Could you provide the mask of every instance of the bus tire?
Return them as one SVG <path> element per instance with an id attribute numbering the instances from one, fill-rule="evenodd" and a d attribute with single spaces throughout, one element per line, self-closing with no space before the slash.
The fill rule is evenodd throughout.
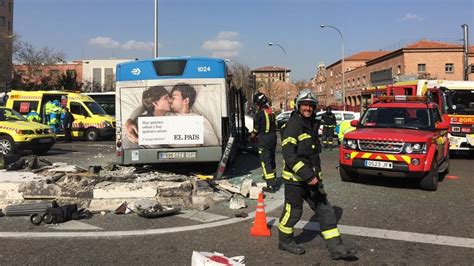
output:
<path id="1" fill-rule="evenodd" d="M 438 186 L 439 173 L 438 172 L 438 165 L 437 161 L 433 160 L 431 168 L 427 175 L 421 179 L 420 184 L 420 188 L 423 190 L 432 191 L 436 191 Z M 436 155 L 433 157 L 436 158 Z"/>
<path id="2" fill-rule="evenodd" d="M 85 136 L 87 141 L 96 141 L 98 140 L 100 135 L 99 134 L 98 130 L 94 128 L 91 128 L 87 130 Z"/>
<path id="3" fill-rule="evenodd" d="M 0 135 L 0 153 L 1 153 L 5 156 L 13 154 L 16 152 L 15 144 L 13 140 L 10 136 L 6 135 L 2 135 L 1 137 Z"/>

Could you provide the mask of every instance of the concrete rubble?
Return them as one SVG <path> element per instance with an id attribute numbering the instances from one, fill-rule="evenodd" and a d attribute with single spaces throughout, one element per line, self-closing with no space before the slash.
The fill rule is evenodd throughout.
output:
<path id="1" fill-rule="evenodd" d="M 247 208 L 246 199 L 257 199 L 264 185 L 255 182 L 250 178 L 245 177 L 237 183 L 233 183 L 228 180 L 211 180 L 207 175 L 204 181 L 200 175 L 186 175 L 137 167 L 128 167 L 111 164 L 104 167 L 98 166 L 91 166 L 87 169 L 74 165 L 68 165 L 64 163 L 53 163 L 30 169 L 11 171 L 0 170 L 0 209 L 10 204 L 25 202 L 29 200 L 56 200 L 62 203 L 75 203 L 82 208 L 87 208 L 92 211 L 113 211 L 126 202 L 128 207 L 139 205 L 146 206 L 158 203 L 162 205 L 173 206 L 178 206 L 183 209 L 205 210 L 218 202 L 229 202 L 229 209 L 238 209 Z"/>

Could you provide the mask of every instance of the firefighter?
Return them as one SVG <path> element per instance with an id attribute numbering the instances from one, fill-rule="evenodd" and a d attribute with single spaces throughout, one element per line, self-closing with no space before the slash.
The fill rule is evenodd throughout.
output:
<path id="1" fill-rule="evenodd" d="M 61 113 L 61 108 L 59 107 L 59 103 L 56 105 L 55 103 L 51 110 L 51 112 L 49 118 L 49 126 L 53 129 L 54 133 L 58 133 L 61 125 L 61 119 L 60 121 Z"/>
<path id="2" fill-rule="evenodd" d="M 50 118 L 51 114 L 52 111 L 55 106 L 53 102 L 50 99 L 44 106 L 44 110 L 45 124 L 49 125 Z"/>
<path id="3" fill-rule="evenodd" d="M 276 120 L 273 112 L 268 103 L 268 99 L 263 93 L 257 92 L 254 96 L 254 103 L 257 109 L 254 118 L 254 128 L 249 138 L 250 140 L 254 140 L 258 135 L 258 151 L 263 173 L 263 179 L 267 182 L 267 187 L 265 190 L 272 193 L 278 190 L 275 173 L 276 166 L 275 159 L 275 153 L 277 140 L 276 129 Z"/>
<path id="4" fill-rule="evenodd" d="M 333 141 L 335 126 L 336 128 L 336 118 L 334 114 L 332 113 L 331 108 L 329 105 L 327 108 L 326 106 L 326 112 L 322 114 L 321 119 L 321 120 L 323 127 L 322 137 L 323 143 L 324 148 L 328 148 L 332 150 Z"/>
<path id="5" fill-rule="evenodd" d="M 323 188 L 321 177 L 322 177 L 320 158 L 320 145 L 318 133 L 319 123 L 315 118 L 315 110 L 318 103 L 315 94 L 309 89 L 304 89 L 298 93 L 296 100 L 296 110 L 281 130 L 282 140 L 283 168 L 282 176 L 285 196 L 284 208 L 278 224 L 279 234 L 279 249 L 295 254 L 305 254 L 305 249 L 294 241 L 294 226 L 301 219 L 303 207 L 303 201 L 306 201 L 314 212 L 321 228 L 321 232 L 332 259 L 339 259 L 350 260 L 355 259 L 355 250 L 346 248 L 342 242 L 338 228 L 335 212 L 327 198 L 327 195 Z"/>

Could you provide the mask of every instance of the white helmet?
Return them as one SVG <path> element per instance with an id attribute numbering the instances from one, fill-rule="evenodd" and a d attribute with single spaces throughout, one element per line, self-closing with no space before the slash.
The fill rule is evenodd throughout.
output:
<path id="1" fill-rule="evenodd" d="M 299 92 L 298 93 L 296 97 L 296 107 L 298 108 L 301 103 L 304 102 L 308 102 L 316 107 L 318 104 L 317 98 L 316 96 L 311 89 L 304 89 Z"/>

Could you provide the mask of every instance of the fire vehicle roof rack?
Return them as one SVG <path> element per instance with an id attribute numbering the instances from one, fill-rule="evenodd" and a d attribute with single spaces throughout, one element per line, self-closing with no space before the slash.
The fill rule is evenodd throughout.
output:
<path id="1" fill-rule="evenodd" d="M 424 96 L 415 96 L 399 95 L 396 95 L 392 96 L 382 96 L 376 97 L 374 102 L 421 102 L 428 103 L 428 97 Z"/>

